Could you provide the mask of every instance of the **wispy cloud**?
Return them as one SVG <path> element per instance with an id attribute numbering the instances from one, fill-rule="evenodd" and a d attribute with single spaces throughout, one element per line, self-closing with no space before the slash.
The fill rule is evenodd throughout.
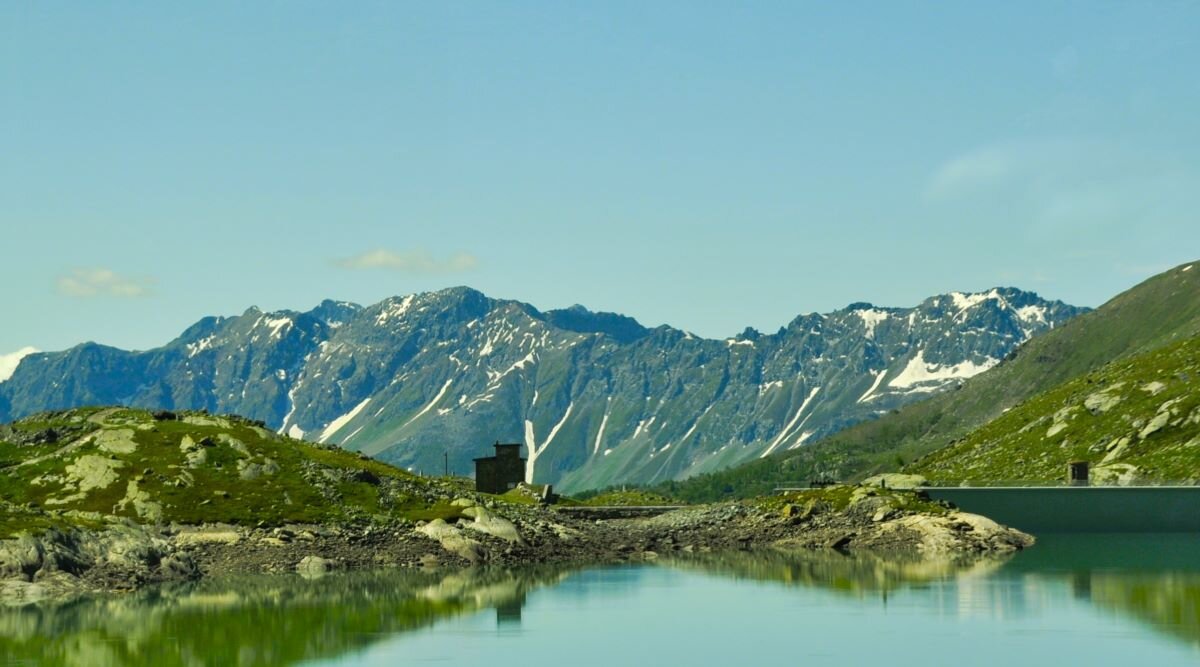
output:
<path id="1" fill-rule="evenodd" d="M 1113 176 L 1103 173 L 1120 149 L 1086 142 L 1042 140 L 1038 141 L 1008 142 L 982 146 L 946 160 L 935 169 L 928 181 L 925 194 L 931 200 L 947 200 L 971 197 L 1003 190 L 1007 196 L 1021 194 L 1055 192 L 1082 183 Z"/>
<path id="2" fill-rule="evenodd" d="M 150 295 L 152 280 L 145 278 L 133 278 L 121 275 L 107 268 L 78 268 L 58 278 L 56 284 L 59 293 L 67 296 L 83 298 L 98 297 L 135 298 Z"/>
<path id="3" fill-rule="evenodd" d="M 1011 179 L 1019 169 L 1023 158 L 1018 151 L 1006 146 L 995 146 L 980 149 L 957 156 L 942 163 L 934 172 L 930 178 L 926 188 L 926 197 L 936 200 L 952 199 L 997 186 Z"/>
<path id="4" fill-rule="evenodd" d="M 1043 231 L 1076 233 L 1105 227 L 1147 225 L 1177 227 L 1200 202 L 1200 174 L 1162 154 L 1112 142 L 1043 140 L 1005 143 L 981 147 L 946 160 L 929 175 L 924 192 L 927 202 L 952 207 L 963 207 L 973 215 L 986 215 L 988 211 L 1001 213 L 1007 221 Z"/>
<path id="5" fill-rule="evenodd" d="M 355 256 L 336 260 L 335 265 L 341 268 L 358 270 L 365 269 L 380 269 L 415 274 L 439 274 L 464 272 L 476 268 L 479 262 L 476 256 L 466 253 L 458 253 L 445 258 L 439 259 L 422 249 L 400 252 L 383 249 L 376 249 Z"/>
<path id="6" fill-rule="evenodd" d="M 40 352 L 36 348 L 30 347 L 26 347 L 13 353 L 0 355 L 0 383 L 4 382 L 11 378 L 22 361 L 26 356 Z"/>

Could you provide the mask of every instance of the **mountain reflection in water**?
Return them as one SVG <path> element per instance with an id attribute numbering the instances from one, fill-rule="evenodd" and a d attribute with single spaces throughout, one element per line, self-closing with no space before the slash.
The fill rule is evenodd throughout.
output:
<path id="1" fill-rule="evenodd" d="M 940 599 L 940 607 L 960 616 L 1010 617 L 1043 613 L 1055 607 L 1056 599 L 1065 596 L 1088 601 L 1097 609 L 1134 619 L 1200 649 L 1200 536 L 1181 534 L 1143 535 L 1113 534 L 1043 535 L 1035 548 L 1004 558 L 975 557 L 918 559 L 910 555 L 850 554 L 833 551 L 740 552 L 699 554 L 663 561 L 673 567 L 744 579 L 772 581 L 791 586 L 814 587 L 863 598 L 876 598 L 885 605 L 890 595 L 905 589 L 919 589 Z"/>
<path id="2" fill-rule="evenodd" d="M 499 570 L 350 572 L 309 580 L 296 576 L 259 576 L 163 587 L 125 595 L 88 597 L 66 602 L 0 608 L 0 663 L 59 665 L 284 665 L 315 661 L 386 664 L 433 640 L 442 659 L 463 660 L 464 627 L 507 638 L 519 656 L 539 642 L 559 642 L 563 647 L 614 624 L 630 604 L 658 604 L 661 613 L 686 616 L 697 599 L 711 599 L 718 614 L 732 604 L 755 618 L 759 605 L 727 596 L 771 596 L 797 600 L 796 619 L 762 616 L 764 637 L 738 636 L 735 640 L 750 643 L 776 640 L 780 623 L 839 623 L 825 609 L 887 610 L 887 621 L 875 614 L 847 616 L 847 624 L 928 618 L 928 631 L 942 632 L 939 619 L 951 618 L 976 624 L 1049 625 L 1082 609 L 1098 624 L 1083 632 L 1122 633 L 1145 626 L 1153 629 L 1162 642 L 1200 652 L 1200 536 L 1044 536 L 1037 547 L 1007 559 L 917 559 L 905 556 L 824 552 L 742 552 L 663 557 L 654 565 L 626 565 L 573 571 L 550 567 Z M 486 655 L 495 640 L 475 634 L 476 655 Z M 649 641 L 670 642 L 669 637 L 647 629 Z M 690 604 L 673 592 L 677 586 L 688 587 Z M 858 633 L 862 629 L 833 625 L 834 630 Z M 604 655 L 581 656 L 581 661 L 602 661 Z M 820 621 L 803 613 L 828 616 Z"/>
<path id="3" fill-rule="evenodd" d="M 340 655 L 396 634 L 428 626 L 444 618 L 494 608 L 499 622 L 518 622 L 527 590 L 557 584 L 567 573 L 557 568 L 533 568 L 517 570 L 476 570 L 437 572 L 398 570 L 342 573 L 313 579 L 282 575 L 219 579 L 155 588 L 124 595 L 86 597 L 63 603 L 45 603 L 0 609 L 0 656 L 8 663 L 48 665 L 283 665 Z"/>

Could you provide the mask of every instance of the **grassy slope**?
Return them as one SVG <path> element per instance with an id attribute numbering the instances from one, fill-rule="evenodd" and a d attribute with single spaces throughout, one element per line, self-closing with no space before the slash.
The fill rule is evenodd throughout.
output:
<path id="1" fill-rule="evenodd" d="M 1141 353 L 1196 335 L 1200 330 L 1200 269 L 1186 270 L 1190 263 L 1160 274 L 1121 294 L 1097 309 L 1024 344 L 1011 359 L 964 383 L 959 390 L 942 394 L 874 421 L 859 424 L 806 447 L 778 454 L 733 469 L 658 486 L 656 490 L 693 502 L 708 501 L 724 497 L 744 497 L 766 493 L 780 485 L 806 481 L 819 476 L 847 479 L 894 468 L 948 445 L 1027 398 L 1121 358 Z"/>
<path id="2" fill-rule="evenodd" d="M 1135 465 L 1138 479 L 1192 482 L 1200 475 L 1200 336 L 1109 365 L 1028 400 L 968 435 L 961 441 L 933 453 L 910 466 L 908 470 L 942 482 L 977 481 L 1062 481 L 1068 461 L 1083 460 L 1102 465 L 1093 474 Z"/>
<path id="3" fill-rule="evenodd" d="M 324 523 L 355 519 L 425 518 L 456 516 L 460 508 L 448 505 L 457 490 L 454 482 L 420 477 L 353 453 L 272 434 L 254 422 L 235 417 L 214 417 L 199 413 L 180 413 L 180 419 L 158 419 L 143 410 L 89 408 L 34 416 L 0 429 L 0 501 L 10 505 L 0 508 L 0 535 L 86 520 L 99 521 L 98 515 L 126 517 L 145 522 L 276 524 L 288 522 Z M 84 489 L 77 468 L 81 460 L 96 462 L 112 471 L 102 485 Z M 241 474 L 247 463 L 266 467 L 258 476 Z M 203 450 L 203 463 L 189 463 L 187 454 Z M 187 438 L 197 444 L 189 449 L 181 445 Z"/>

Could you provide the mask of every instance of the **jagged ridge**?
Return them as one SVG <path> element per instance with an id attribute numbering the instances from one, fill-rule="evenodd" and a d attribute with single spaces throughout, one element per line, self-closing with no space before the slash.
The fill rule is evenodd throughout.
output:
<path id="1" fill-rule="evenodd" d="M 791 449 L 951 387 L 992 366 L 1023 341 L 1083 311 L 1012 288 L 933 297 L 914 308 L 878 308 L 862 302 L 832 313 L 802 315 L 772 335 L 750 330 L 726 340 L 703 339 L 670 327 L 646 328 L 630 318 L 580 308 L 543 312 L 521 302 L 495 299 L 464 287 L 388 299 L 369 307 L 328 300 L 310 312 L 248 310 L 239 317 L 205 317 L 163 348 L 135 353 L 89 343 L 61 352 L 26 355 L 0 389 L 0 419 L 83 405 L 119 404 L 160 409 L 197 409 L 244 414 L 294 436 L 341 444 L 411 469 L 440 472 L 445 451 L 455 473 L 469 473 L 469 461 L 494 439 L 523 441 L 528 449 L 531 479 L 573 489 L 680 478 Z"/>

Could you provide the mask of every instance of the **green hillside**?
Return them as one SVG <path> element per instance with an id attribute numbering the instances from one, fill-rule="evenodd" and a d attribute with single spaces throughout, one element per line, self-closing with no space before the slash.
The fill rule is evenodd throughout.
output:
<path id="1" fill-rule="evenodd" d="M 781 485 L 806 482 L 817 477 L 849 479 L 884 470 L 891 470 L 948 445 L 1028 398 L 1115 361 L 1200 334 L 1200 272 L 1187 263 L 1154 277 L 1121 294 L 1091 313 L 1082 315 L 1053 330 L 1030 340 L 996 367 L 963 383 L 960 388 L 835 434 L 809 446 L 767 457 L 730 470 L 661 485 L 657 489 L 667 494 L 693 502 L 766 493 Z"/>
<path id="2" fill-rule="evenodd" d="M 1200 336 L 1112 364 L 1028 400 L 968 435 L 963 441 L 934 452 L 907 469 L 941 482 L 1062 481 L 1068 461 L 1090 461 L 1092 481 L 1126 483 L 1151 480 L 1196 483 L 1200 476 Z"/>
<path id="3" fill-rule="evenodd" d="M 340 521 L 453 516 L 461 509 L 447 504 L 453 493 L 452 482 L 419 477 L 358 454 L 277 435 L 253 421 L 196 412 L 174 413 L 118 408 L 87 408 L 33 416 L 0 428 L 0 509 L 0 538 L 19 530 L 99 520 L 106 516 L 127 517 L 145 523 L 221 523 L 275 525 L 286 522 L 326 523 Z"/>

